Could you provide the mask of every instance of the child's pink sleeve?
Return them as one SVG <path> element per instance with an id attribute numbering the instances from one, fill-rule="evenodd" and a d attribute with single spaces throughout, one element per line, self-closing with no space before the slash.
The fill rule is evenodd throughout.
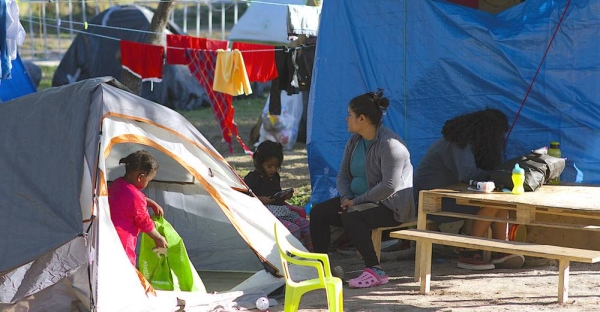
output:
<path id="1" fill-rule="evenodd" d="M 135 205 L 136 209 L 134 219 L 134 224 L 143 232 L 147 233 L 153 230 L 155 226 L 154 227 L 154 222 L 151 218 L 148 211 L 146 198 L 142 195 L 141 197 L 136 198 Z"/>

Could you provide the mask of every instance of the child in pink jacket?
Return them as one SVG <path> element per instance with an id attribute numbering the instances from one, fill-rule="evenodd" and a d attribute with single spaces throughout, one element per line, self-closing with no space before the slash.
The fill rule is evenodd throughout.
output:
<path id="1" fill-rule="evenodd" d="M 126 172 L 124 176 L 117 179 L 111 184 L 108 191 L 108 195 L 111 217 L 113 223 L 127 255 L 132 264 L 136 267 L 136 254 L 135 252 L 139 233 L 143 232 L 149 235 L 155 241 L 156 247 L 167 247 L 167 243 L 165 239 L 155 228 L 154 223 L 148 212 L 148 206 L 152 209 L 155 215 L 163 216 L 163 211 L 162 207 L 152 200 L 148 198 L 141 192 L 156 175 L 158 166 L 151 154 L 146 151 L 142 150 L 133 153 L 122 159 L 118 162 L 125 164 Z"/>

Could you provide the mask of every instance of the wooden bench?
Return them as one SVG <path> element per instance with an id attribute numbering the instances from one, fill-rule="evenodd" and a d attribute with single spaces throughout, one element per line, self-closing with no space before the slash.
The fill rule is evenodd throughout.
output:
<path id="1" fill-rule="evenodd" d="M 382 236 L 383 231 L 390 230 L 397 230 L 411 228 L 417 226 L 417 220 L 403 223 L 396 226 L 384 227 L 377 228 L 371 230 L 371 237 L 372 241 L 377 257 L 378 261 L 380 261 L 381 252 Z M 437 224 L 433 221 L 427 219 L 427 229 L 430 229 L 430 226 Z"/>
<path id="2" fill-rule="evenodd" d="M 423 294 L 430 292 L 430 284 L 432 249 L 432 244 L 437 244 L 458 247 L 499 252 L 552 259 L 557 259 L 559 263 L 558 302 L 563 303 L 568 300 L 569 265 L 571 261 L 587 263 L 595 263 L 600 261 L 600 251 L 589 250 L 565 247 L 509 241 L 504 241 L 493 239 L 476 237 L 447 233 L 413 229 L 408 229 L 390 233 L 391 237 L 416 241 L 420 244 L 415 265 L 418 270 L 418 276 L 415 276 L 415 280 L 420 280 L 420 292 Z"/>

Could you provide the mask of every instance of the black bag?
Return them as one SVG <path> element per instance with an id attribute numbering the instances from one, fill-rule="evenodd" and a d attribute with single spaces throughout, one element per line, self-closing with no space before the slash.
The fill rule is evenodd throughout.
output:
<path id="1" fill-rule="evenodd" d="M 535 191 L 544 184 L 560 176 L 565 167 L 565 159 L 551 156 L 547 154 L 547 148 L 540 148 L 522 156 L 511 159 L 502 164 L 491 173 L 491 179 L 497 185 L 495 187 L 513 189 L 512 175 L 512 171 L 516 163 L 524 170 L 525 176 L 524 187 L 525 191 Z"/>

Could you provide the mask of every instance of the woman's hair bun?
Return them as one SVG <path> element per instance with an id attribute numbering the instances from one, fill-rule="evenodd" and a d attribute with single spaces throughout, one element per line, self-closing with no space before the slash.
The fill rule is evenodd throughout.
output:
<path id="1" fill-rule="evenodd" d="M 379 88 L 376 92 L 371 92 L 371 96 L 373 97 L 374 102 L 380 109 L 385 111 L 389 106 L 389 101 L 387 98 L 383 97 L 383 89 Z"/>

